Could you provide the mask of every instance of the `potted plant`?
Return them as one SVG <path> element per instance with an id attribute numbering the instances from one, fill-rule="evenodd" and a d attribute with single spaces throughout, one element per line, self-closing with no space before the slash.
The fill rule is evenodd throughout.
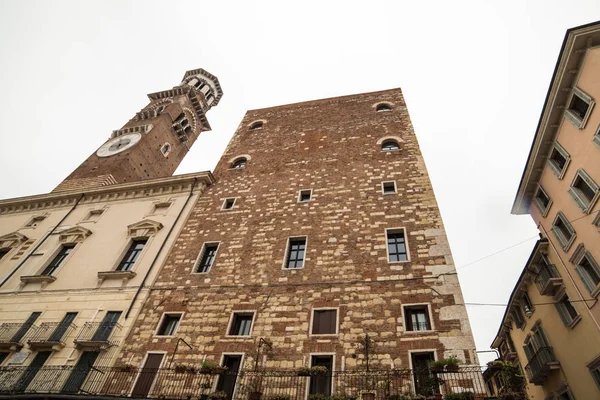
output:
<path id="1" fill-rule="evenodd" d="M 459 362 L 458 358 L 454 355 L 451 355 L 451 356 L 445 359 L 446 369 L 446 371 L 451 372 L 457 372 L 459 369 Z"/>
<path id="2" fill-rule="evenodd" d="M 445 359 L 440 360 L 429 362 L 429 365 L 431 372 L 442 372 L 446 363 Z"/>
<path id="3" fill-rule="evenodd" d="M 323 366 L 314 366 L 310 368 L 310 375 L 325 375 L 329 372 L 328 371 L 327 367 Z"/>
<path id="4" fill-rule="evenodd" d="M 226 367 L 221 366 L 217 363 L 211 360 L 205 360 L 202 364 L 200 370 L 198 371 L 202 374 L 220 374 L 226 371 Z"/>
<path id="5" fill-rule="evenodd" d="M 131 372 L 135 370 L 135 368 L 132 364 L 128 363 L 124 363 L 119 366 L 118 369 L 121 372 Z"/>
<path id="6" fill-rule="evenodd" d="M 208 395 L 208 399 L 211 400 L 226 400 L 228 399 L 228 395 L 226 392 L 222 391 L 218 391 L 211 393 Z"/>
<path id="7" fill-rule="evenodd" d="M 297 375 L 300 376 L 310 376 L 311 374 L 311 368 L 307 367 L 302 367 L 297 370 Z"/>
<path id="8" fill-rule="evenodd" d="M 208 395 L 204 392 L 207 390 L 211 388 L 213 386 L 212 385 L 209 379 L 206 379 L 201 382 L 199 386 L 200 386 L 201 390 L 200 400 L 206 400 L 208 399 Z"/>
<path id="9" fill-rule="evenodd" d="M 188 372 L 193 368 L 185 364 L 176 364 L 174 368 L 175 373 L 184 373 Z"/>
<path id="10" fill-rule="evenodd" d="M 487 363 L 487 366 L 490 371 L 499 371 L 501 370 L 504 363 L 503 361 L 499 360 L 495 360 Z"/>

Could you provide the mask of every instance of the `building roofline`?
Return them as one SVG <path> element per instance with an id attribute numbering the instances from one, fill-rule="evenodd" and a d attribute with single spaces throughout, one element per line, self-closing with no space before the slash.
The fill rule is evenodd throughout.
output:
<path id="1" fill-rule="evenodd" d="M 563 41 L 544 103 L 526 163 L 514 201 L 511 212 L 513 214 L 527 214 L 534 188 L 534 183 L 538 182 L 546 155 L 551 149 L 552 143 L 564 114 L 564 108 L 552 106 L 554 104 L 564 105 L 567 101 L 577 76 L 570 76 L 568 80 L 564 78 L 570 72 L 570 67 L 578 68 L 586 53 L 579 50 L 590 48 L 591 44 L 587 42 L 593 37 L 597 43 L 600 43 L 600 20 L 590 23 L 571 28 L 567 30 Z M 570 89 L 564 92 L 560 87 Z"/>

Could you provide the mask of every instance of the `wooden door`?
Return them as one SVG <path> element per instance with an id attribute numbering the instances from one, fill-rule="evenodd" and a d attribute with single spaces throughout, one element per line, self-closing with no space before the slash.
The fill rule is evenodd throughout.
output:
<path id="1" fill-rule="evenodd" d="M 319 355 L 311 357 L 311 366 L 323 366 L 327 368 L 327 373 L 324 375 L 319 375 L 311 376 L 310 383 L 309 394 L 323 394 L 328 396 L 331 395 L 332 383 L 333 356 L 327 355 Z"/>
<path id="2" fill-rule="evenodd" d="M 132 391 L 132 397 L 137 397 L 146 398 L 151 390 L 163 361 L 164 354 L 149 353 L 136 381 Z"/>
<path id="3" fill-rule="evenodd" d="M 228 394 L 228 399 L 231 400 L 233 397 L 237 375 L 238 375 L 241 363 L 241 355 L 225 355 L 223 360 L 223 364 L 227 369 L 225 373 L 219 377 L 217 388 L 218 391 L 223 391 Z"/>

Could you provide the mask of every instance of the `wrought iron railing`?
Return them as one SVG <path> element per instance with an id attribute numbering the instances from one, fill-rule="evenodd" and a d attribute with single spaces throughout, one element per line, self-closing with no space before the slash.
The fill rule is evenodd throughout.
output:
<path id="1" fill-rule="evenodd" d="M 101 322 L 86 322 L 74 341 L 78 345 L 85 345 L 89 346 L 98 345 L 110 344 L 112 339 L 122 328 L 120 324 L 112 322 L 111 323 Z"/>
<path id="2" fill-rule="evenodd" d="M 35 368 L 25 367 L 0 367 L 0 394 L 11 395 L 25 393 L 50 394 L 82 394 L 100 396 L 127 396 L 133 398 L 197 399 L 220 400 L 219 395 L 227 394 L 225 399 L 248 400 L 252 393 L 255 399 L 259 392 L 261 400 L 325 400 L 334 395 L 337 400 L 347 400 L 371 398 L 382 400 L 398 398 L 402 395 L 417 394 L 427 395 L 471 392 L 482 397 L 488 394 L 480 367 L 462 367 L 456 372 L 445 372 L 433 373 L 428 370 L 418 371 L 403 369 L 372 371 L 353 371 L 335 372 L 323 375 L 301 376 L 295 371 L 271 371 L 231 373 L 227 372 L 218 375 L 202 374 L 200 370 L 162 369 L 153 369 L 126 367 L 85 367 L 59 366 Z"/>
<path id="3" fill-rule="evenodd" d="M 541 294 L 553 294 L 553 286 L 555 282 L 558 283 L 561 279 L 560 275 L 557 270 L 554 264 L 542 264 L 538 266 L 538 274 L 535 279 L 536 285 Z"/>
<path id="4" fill-rule="evenodd" d="M 543 382 L 551 370 L 557 368 L 559 364 L 553 352 L 552 347 L 540 347 L 530 360 L 525 368 L 527 376 L 530 382 L 537 384 Z"/>
<path id="5" fill-rule="evenodd" d="M 32 326 L 32 324 L 20 323 L 2 323 L 0 326 L 0 346 L 5 345 L 11 345 L 20 344 L 26 334 Z"/>
<path id="6" fill-rule="evenodd" d="M 76 327 L 74 324 L 61 322 L 46 322 L 32 328 L 32 332 L 28 337 L 28 342 L 31 347 L 36 347 L 50 345 L 60 345 L 64 346 L 64 340 Z"/>

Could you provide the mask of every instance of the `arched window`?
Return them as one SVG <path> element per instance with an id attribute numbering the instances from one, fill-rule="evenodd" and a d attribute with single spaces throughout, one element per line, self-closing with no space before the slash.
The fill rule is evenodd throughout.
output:
<path id="1" fill-rule="evenodd" d="M 391 140 L 385 140 L 382 144 L 382 151 L 394 151 L 399 150 L 399 145 L 397 141 L 389 139 Z"/>
<path id="2" fill-rule="evenodd" d="M 238 169 L 245 168 L 247 161 L 247 159 L 243 157 L 238 159 L 237 159 L 232 163 L 231 168 L 234 169 Z"/>
<path id="3" fill-rule="evenodd" d="M 263 122 L 261 121 L 257 121 L 251 124 L 249 129 L 251 130 L 262 129 L 263 125 Z"/>
<path id="4" fill-rule="evenodd" d="M 376 111 L 378 112 L 382 112 L 391 111 L 392 109 L 390 105 L 385 103 L 381 103 L 376 106 Z"/>

